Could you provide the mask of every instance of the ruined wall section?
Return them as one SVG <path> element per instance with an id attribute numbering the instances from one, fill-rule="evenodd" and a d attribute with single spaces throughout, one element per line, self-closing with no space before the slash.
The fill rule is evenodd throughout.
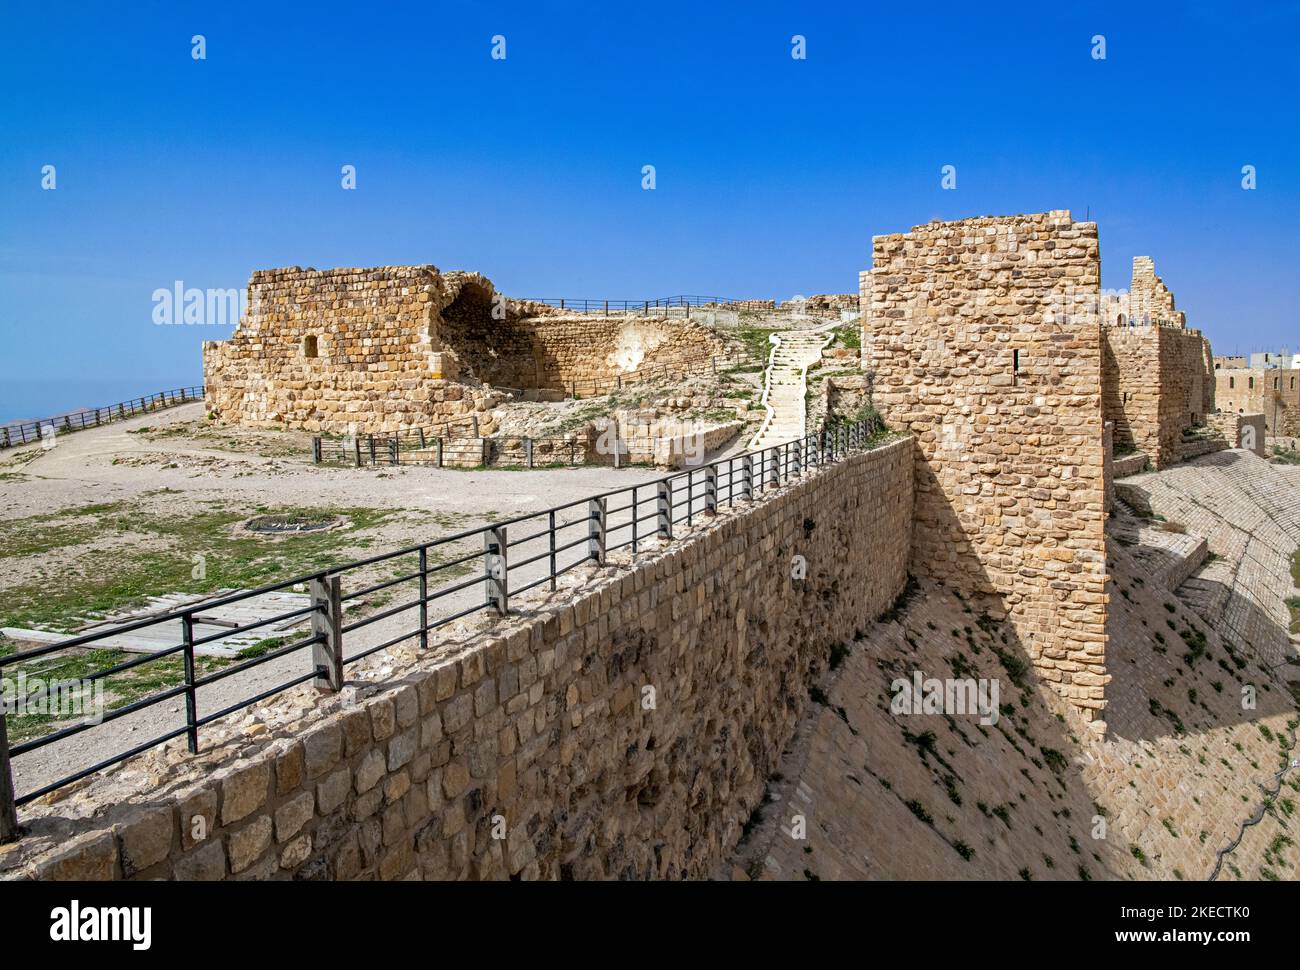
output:
<path id="1" fill-rule="evenodd" d="M 862 276 L 863 366 L 874 375 L 875 401 L 891 429 L 914 432 L 917 488 L 913 559 L 917 567 L 962 589 L 999 594 L 1039 674 L 1092 719 L 1104 708 L 1106 583 L 1101 339 L 1098 320 L 1099 258 L 1096 224 L 1074 222 L 1066 210 L 1046 213 L 923 225 L 909 233 L 875 237 L 872 269 Z"/>
<path id="2" fill-rule="evenodd" d="M 1215 383 L 1209 342 L 1196 330 L 1157 325 L 1145 326 L 1103 327 L 1103 399 L 1106 419 L 1115 423 L 1115 448 L 1120 455 L 1134 450 L 1145 452 L 1158 470 L 1179 461 L 1183 434 L 1206 423 L 1207 415 L 1215 411 Z"/>
<path id="3" fill-rule="evenodd" d="M 544 369 L 538 376 L 546 382 L 537 386 L 562 388 L 591 382 L 605 384 L 618 378 L 628 378 L 640 371 L 653 374 L 665 372 L 680 376 L 708 373 L 716 360 L 720 361 L 739 350 L 739 345 L 722 337 L 716 331 L 688 320 L 669 320 L 628 316 L 624 317 L 547 317 L 531 321 L 539 344 L 544 348 Z"/>
<path id="4" fill-rule="evenodd" d="M 1186 328 L 1185 314 L 1175 309 L 1173 295 L 1156 274 L 1151 257 L 1134 257 L 1130 293 L 1104 296 L 1102 301 L 1103 371 L 1103 400 L 1106 419 L 1115 423 L 1115 447 L 1120 454 L 1134 450 L 1145 452 L 1157 470 L 1181 460 L 1183 435 L 1206 424 L 1207 416 L 1216 410 L 1215 364 L 1209 341 L 1198 330 Z"/>
<path id="5" fill-rule="evenodd" d="M 1185 314 L 1176 309 L 1173 294 L 1156 273 L 1153 260 L 1147 256 L 1138 256 L 1133 258 L 1133 264 L 1129 298 L 1130 324 L 1142 326 L 1158 325 L 1186 327 Z"/>
<path id="6" fill-rule="evenodd" d="M 740 345 L 695 322 L 626 316 L 602 317 L 566 315 L 551 308 L 505 300 L 479 273 L 442 273 L 428 265 L 318 271 L 296 268 L 254 272 L 249 284 L 249 312 L 229 341 L 204 343 L 204 369 L 209 413 L 221 419 L 251 427 L 287 427 L 326 433 L 381 433 L 436 425 L 480 413 L 490 433 L 493 419 L 484 413 L 506 400 L 508 391 L 577 389 L 587 394 L 612 390 L 618 380 L 645 372 L 678 376 L 710 370 L 713 361 L 735 353 Z"/>
<path id="7" fill-rule="evenodd" d="M 316 271 L 297 267 L 253 272 L 249 286 L 248 313 L 229 341 L 203 343 L 207 411 L 219 418 L 251 427 L 291 427 L 316 432 L 378 432 L 430 425 L 494 407 L 504 396 L 455 381 L 455 361 L 440 344 L 435 328 L 441 314 L 467 288 L 491 291 L 491 283 L 477 274 L 441 274 L 433 265 Z"/>

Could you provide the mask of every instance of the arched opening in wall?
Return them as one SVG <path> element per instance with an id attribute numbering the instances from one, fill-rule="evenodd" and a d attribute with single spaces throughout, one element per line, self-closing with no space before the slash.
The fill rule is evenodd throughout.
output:
<path id="1" fill-rule="evenodd" d="M 307 335 L 302 338 L 302 356 L 306 358 L 318 358 L 318 339 L 316 335 Z"/>
<path id="2" fill-rule="evenodd" d="M 559 380 L 551 380 L 554 365 L 553 354 L 549 354 L 536 325 L 495 295 L 491 287 L 474 281 L 463 282 L 455 297 L 439 314 L 433 325 L 435 347 L 452 352 L 458 357 L 462 370 L 468 369 L 477 379 L 501 388 L 524 390 L 560 388 Z"/>

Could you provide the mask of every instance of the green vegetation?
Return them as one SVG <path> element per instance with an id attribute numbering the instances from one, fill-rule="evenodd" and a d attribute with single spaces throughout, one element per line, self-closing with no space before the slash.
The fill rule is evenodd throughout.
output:
<path id="1" fill-rule="evenodd" d="M 144 663 L 102 679 L 104 713 L 183 682 L 183 659 L 177 654 Z M 110 668 L 139 656 L 117 649 L 100 649 L 70 654 L 65 652 L 40 658 L 5 670 L 6 676 L 16 677 L 20 671 L 30 678 L 41 678 L 48 682 L 81 680 L 95 672 Z M 10 744 L 50 733 L 59 718 L 44 714 L 19 714 L 15 712 L 8 715 L 6 721 Z M 202 676 L 227 665 L 230 661 L 218 658 L 195 657 L 196 676 Z M 93 696 L 87 692 L 79 692 L 87 716 L 94 712 Z M 82 719 L 74 716 L 68 722 Z M 179 697 L 174 703 L 184 703 Z"/>
<path id="2" fill-rule="evenodd" d="M 761 360 L 765 363 L 771 351 L 770 335 L 783 332 L 785 328 L 774 328 L 749 326 L 737 329 L 734 334 L 744 345 L 748 353 Z M 734 373 L 743 372 L 738 367 L 730 372 Z"/>
<path id="3" fill-rule="evenodd" d="M 73 619 L 139 605 L 149 597 L 173 592 L 206 593 L 225 588 L 250 588 L 339 565 L 356 556 L 346 549 L 369 546 L 373 540 L 362 535 L 398 515 L 399 511 L 362 508 L 273 508 L 237 509 L 215 500 L 205 508 L 172 515 L 150 509 L 138 501 L 86 506 L 69 512 L 9 520 L 0 525 L 0 545 L 6 557 L 44 555 L 58 549 L 69 549 L 105 536 L 120 539 L 109 548 L 85 550 L 76 557 L 82 575 L 12 586 L 4 591 L 0 612 L 0 625 L 59 628 Z M 299 515 L 324 518 L 346 518 L 346 527 L 311 533 L 287 534 L 270 539 L 236 530 L 237 525 L 252 514 Z"/>
<path id="4" fill-rule="evenodd" d="M 861 328 L 855 324 L 850 324 L 834 328 L 834 345 L 848 349 L 855 350 L 861 350 Z"/>

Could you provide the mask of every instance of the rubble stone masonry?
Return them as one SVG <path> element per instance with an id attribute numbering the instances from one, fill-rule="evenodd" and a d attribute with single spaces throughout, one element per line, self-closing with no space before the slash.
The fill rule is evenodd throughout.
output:
<path id="1" fill-rule="evenodd" d="M 1105 415 L 1115 423 L 1115 447 L 1122 452 L 1134 450 L 1145 452 L 1158 470 L 1178 461 L 1183 432 L 1205 424 L 1207 415 L 1215 411 L 1215 386 L 1208 341 L 1196 330 L 1159 325 L 1118 327 L 1103 326 L 1103 380 Z"/>
<path id="2" fill-rule="evenodd" d="M 349 704 L 327 697 L 273 740 L 237 737 L 188 761 L 194 780 L 125 804 L 106 799 L 92 815 L 71 823 L 56 803 L 0 861 L 7 878 L 72 879 L 563 879 L 703 878 L 735 846 L 836 645 L 846 643 L 889 607 L 906 584 L 912 512 L 912 440 L 905 438 L 819 469 L 636 561 L 594 569 L 580 587 L 563 591 L 550 603 L 519 603 L 520 613 L 453 650 L 429 651 L 406 674 Z M 791 578 L 796 554 L 806 558 L 807 576 Z M 95 782 L 75 797 L 95 800 Z"/>
<path id="3" fill-rule="evenodd" d="M 1038 214 L 929 223 L 906 233 L 874 237 L 872 270 L 862 273 L 863 364 L 874 380 L 874 401 L 890 427 L 915 434 L 916 514 L 912 545 L 914 566 L 963 590 L 998 594 L 1038 674 L 1093 720 L 1104 708 L 1107 582 L 1104 528 L 1104 435 L 1101 397 L 1102 359 L 1098 306 L 1100 265 L 1096 225 L 1074 222 L 1066 210 Z"/>
<path id="4" fill-rule="evenodd" d="M 705 371 L 730 349 L 716 333 L 691 322 L 628 316 L 604 318 L 571 315 L 498 297 L 491 282 L 477 273 L 449 272 L 428 265 L 316 271 L 297 267 L 254 272 L 249 285 L 249 312 L 228 342 L 204 342 L 205 383 L 209 414 L 224 420 L 252 427 L 288 427 L 315 432 L 376 433 L 430 426 L 484 412 L 507 400 L 507 390 L 561 390 L 594 381 L 609 383 L 652 368 L 683 374 Z"/>
<path id="5" fill-rule="evenodd" d="M 1115 423 L 1115 448 L 1122 454 L 1136 450 L 1148 454 L 1155 469 L 1162 469 L 1180 460 L 1183 433 L 1206 424 L 1207 416 L 1216 410 L 1214 367 L 1210 343 L 1198 330 L 1186 328 L 1185 314 L 1175 309 L 1173 295 L 1155 273 L 1151 257 L 1134 257 L 1130 293 L 1105 296 L 1102 301 L 1103 401 L 1106 419 Z"/>

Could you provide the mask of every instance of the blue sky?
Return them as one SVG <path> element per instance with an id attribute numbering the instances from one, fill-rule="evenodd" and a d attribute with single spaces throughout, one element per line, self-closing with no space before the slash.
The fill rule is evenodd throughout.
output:
<path id="1" fill-rule="evenodd" d="M 933 219 L 1066 208 L 1100 222 L 1104 287 L 1126 287 L 1132 255 L 1149 253 L 1190 319 L 1221 352 L 1300 344 L 1300 67 L 1300 4 L 959 4 L 656 4 L 321 3 L 293 12 L 271 3 L 14 4 L 0 10 L 0 328 L 0 417 L 11 417 L 91 378 L 132 393 L 199 380 L 201 340 L 228 337 L 228 326 L 154 326 L 152 292 L 161 286 L 244 287 L 253 268 L 427 263 L 483 271 L 508 295 L 632 298 L 687 292 L 751 298 L 852 290 L 870 259 L 870 238 Z M 1241 190 L 1241 166 L 1257 166 L 1258 189 Z M 940 189 L 940 168 L 957 166 L 957 190 Z M 340 189 L 342 165 L 356 165 L 357 190 Z M 791 59 L 791 35 L 807 37 L 807 60 Z M 41 166 L 56 165 L 57 189 L 41 190 Z M 656 166 L 657 189 L 641 190 L 641 167 Z M 489 57 L 494 33 L 506 36 L 506 60 Z M 205 35 L 207 60 L 191 59 L 192 35 Z M 1093 35 L 1106 36 L 1106 60 L 1091 58 Z"/>

